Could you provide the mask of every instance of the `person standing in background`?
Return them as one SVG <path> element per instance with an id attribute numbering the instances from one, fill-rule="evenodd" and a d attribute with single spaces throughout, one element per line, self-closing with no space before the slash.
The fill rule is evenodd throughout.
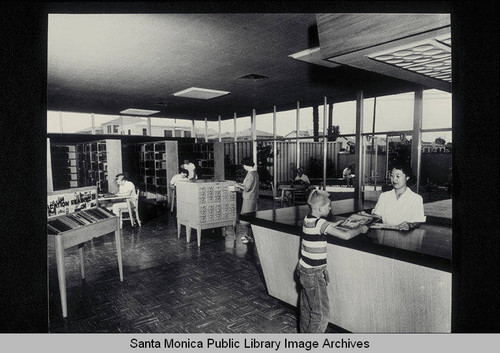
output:
<path id="1" fill-rule="evenodd" d="M 235 185 L 243 191 L 242 195 L 243 201 L 241 211 L 240 213 L 246 213 L 255 212 L 257 209 L 257 202 L 259 195 L 259 176 L 257 170 L 253 161 L 250 157 L 245 157 L 242 161 L 243 168 L 247 171 L 244 181 Z M 249 223 L 245 221 L 240 221 L 241 224 L 246 227 L 246 235 L 241 238 L 242 242 L 246 244 L 254 241 L 251 229 Z"/>

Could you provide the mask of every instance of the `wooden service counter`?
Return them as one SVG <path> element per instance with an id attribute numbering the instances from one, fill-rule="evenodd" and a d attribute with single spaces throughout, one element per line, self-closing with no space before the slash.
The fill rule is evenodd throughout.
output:
<path id="1" fill-rule="evenodd" d="M 330 305 L 330 322 L 350 332 L 405 332 L 409 333 L 426 332 L 451 332 L 451 247 L 452 229 L 450 225 L 427 222 L 419 228 L 406 232 L 390 230 L 373 229 L 350 240 L 343 240 L 329 235 L 327 244 L 329 282 L 328 289 Z M 297 307 L 299 289 L 294 274 L 299 255 L 300 235 L 303 220 L 310 208 L 306 205 L 262 211 L 241 215 L 240 218 L 251 223 L 257 249 L 269 295 Z M 351 200 L 332 201 L 332 214 L 327 218 L 331 221 L 339 220 L 351 213 L 374 208 L 375 202 Z"/>

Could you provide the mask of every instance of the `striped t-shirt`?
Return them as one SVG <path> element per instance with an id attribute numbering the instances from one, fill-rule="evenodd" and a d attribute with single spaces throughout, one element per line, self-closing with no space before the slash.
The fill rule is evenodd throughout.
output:
<path id="1" fill-rule="evenodd" d="M 327 261 L 327 247 L 326 228 L 332 224 L 324 219 L 309 215 L 305 217 L 302 229 L 301 240 L 301 246 L 299 264 L 304 267 L 309 268 L 322 267 L 326 265 Z"/>

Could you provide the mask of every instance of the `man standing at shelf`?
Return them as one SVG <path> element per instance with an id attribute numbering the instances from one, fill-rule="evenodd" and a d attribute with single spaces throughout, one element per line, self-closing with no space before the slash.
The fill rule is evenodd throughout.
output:
<path id="1" fill-rule="evenodd" d="M 124 202 L 113 203 L 112 210 L 114 214 L 119 215 L 119 210 L 122 208 L 127 208 L 128 206 L 127 201 L 134 203 L 136 195 L 135 190 L 135 186 L 132 182 L 128 181 L 126 176 L 122 173 L 117 174 L 115 180 L 119 187 L 119 191 L 115 194 L 118 196 L 130 197 L 131 199 Z"/>
<path id="2" fill-rule="evenodd" d="M 239 188 L 243 190 L 242 196 L 243 200 L 241 211 L 240 213 L 246 213 L 255 212 L 257 208 L 257 202 L 259 195 L 259 177 L 255 164 L 250 157 L 245 157 L 242 161 L 243 168 L 247 171 L 244 181 L 235 185 Z M 239 221 L 247 230 L 246 235 L 241 238 L 242 242 L 246 244 L 254 241 L 249 223 L 245 221 Z"/>

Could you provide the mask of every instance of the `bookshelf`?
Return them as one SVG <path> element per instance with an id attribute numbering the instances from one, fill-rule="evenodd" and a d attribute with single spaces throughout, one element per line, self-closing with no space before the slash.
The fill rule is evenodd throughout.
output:
<path id="1" fill-rule="evenodd" d="M 138 163 L 138 167 L 135 175 L 140 189 L 144 194 L 147 199 L 154 199 L 157 201 L 167 201 L 170 197 L 170 193 L 169 184 L 172 176 L 178 173 L 179 164 L 178 151 L 178 146 L 177 141 L 160 141 L 156 142 L 141 143 L 135 145 L 135 159 Z M 127 168 L 132 172 L 134 171 L 133 167 Z"/>
<path id="2" fill-rule="evenodd" d="M 214 143 L 198 143 L 193 145 L 193 151 L 194 157 L 198 163 L 199 167 L 200 167 L 199 172 L 198 179 L 214 179 L 214 172 L 215 168 L 214 161 Z"/>
<path id="3" fill-rule="evenodd" d="M 97 186 L 99 193 L 110 192 L 115 193 L 118 191 L 118 187 L 114 181 L 116 174 L 122 173 L 122 159 L 121 140 L 116 140 L 108 139 L 77 144 L 78 164 L 78 186 Z"/>
<path id="4" fill-rule="evenodd" d="M 51 169 L 53 190 L 70 189 L 68 188 L 78 187 L 78 178 L 76 145 L 68 144 L 50 144 L 50 149 Z"/>

